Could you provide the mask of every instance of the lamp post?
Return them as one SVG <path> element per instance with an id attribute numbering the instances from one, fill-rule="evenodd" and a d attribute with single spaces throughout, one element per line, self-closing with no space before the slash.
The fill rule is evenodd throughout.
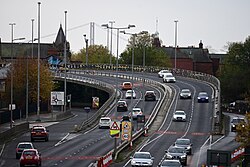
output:
<path id="1" fill-rule="evenodd" d="M 11 115 L 10 116 L 10 126 L 12 129 L 13 125 L 13 109 L 16 109 L 14 108 L 13 107 L 13 67 L 14 69 L 13 64 L 13 42 L 17 40 L 23 40 L 26 38 L 18 38 L 14 39 L 14 25 L 17 25 L 14 23 L 9 23 L 9 24 L 11 27 L 11 65 L 12 63 L 11 68 L 11 88 L 10 88 L 11 90 L 10 91 L 11 95 L 10 100 L 11 102 L 9 103 L 11 103 L 9 107 Z"/>
<path id="2" fill-rule="evenodd" d="M 82 35 L 84 36 L 84 38 L 86 45 L 86 69 L 88 66 L 88 39 L 86 38 L 86 34 Z"/>
<path id="3" fill-rule="evenodd" d="M 126 27 L 112 27 L 112 29 L 116 29 L 117 31 L 117 53 L 116 57 L 117 55 L 116 60 L 116 93 L 115 91 L 116 95 L 116 105 L 118 101 L 117 93 L 118 95 L 118 66 L 119 50 L 119 33 L 121 29 L 129 29 L 133 27 L 135 27 L 135 25 L 129 25 Z M 116 154 L 116 146 L 117 140 L 115 137 L 114 150 L 114 154 Z M 110 28 L 108 24 L 103 24 L 102 26 L 107 28 L 110 29 L 111 27 Z M 117 108 L 116 106 L 116 110 L 117 112 Z"/>
<path id="4" fill-rule="evenodd" d="M 175 22 L 175 61 L 174 68 L 176 71 L 176 56 L 177 52 L 176 54 L 177 44 L 177 26 L 178 20 L 173 21 Z"/>
<path id="5" fill-rule="evenodd" d="M 110 32 L 111 36 L 110 39 L 111 37 L 110 42 L 110 67 L 112 64 L 112 45 L 113 33 L 112 35 L 113 31 L 112 33 L 113 25 L 114 22 L 115 24 L 115 21 L 109 21 L 109 22 L 111 25 L 110 30 L 111 28 L 111 34 Z M 108 29 L 108 28 L 107 27 L 107 29 Z"/>
<path id="6" fill-rule="evenodd" d="M 37 89 L 37 121 L 40 121 L 40 8 L 41 2 L 38 2 L 38 56 L 37 60 L 38 66 L 38 73 L 37 80 L 38 78 Z"/>
<path id="7" fill-rule="evenodd" d="M 63 12 L 65 13 L 65 32 L 64 47 L 64 112 L 66 112 L 67 102 L 67 87 L 66 83 L 67 84 L 66 76 L 67 68 L 66 70 L 67 62 L 66 50 L 67 44 L 67 39 L 66 37 L 67 31 L 66 27 L 67 29 L 66 25 L 67 26 L 66 18 L 67 14 L 67 11 Z"/>
<path id="8" fill-rule="evenodd" d="M 29 66 L 28 59 L 29 61 L 28 56 L 27 54 L 26 61 L 26 121 L 28 121 L 28 99 L 29 97 L 28 92 L 29 92 L 28 88 L 29 84 L 28 79 L 29 77 L 28 76 Z M 33 25 L 34 19 L 31 19 L 32 25 L 31 30 L 32 28 L 32 32 L 31 37 L 32 35 L 31 39 L 32 37 L 31 41 L 32 43 L 31 47 L 32 45 L 31 50 L 31 56 L 33 60 L 33 40 L 34 42 L 33 37 Z"/>

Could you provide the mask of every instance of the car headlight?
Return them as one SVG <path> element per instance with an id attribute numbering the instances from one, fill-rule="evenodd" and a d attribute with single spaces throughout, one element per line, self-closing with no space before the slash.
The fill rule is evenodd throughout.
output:
<path id="1" fill-rule="evenodd" d="M 167 155 L 167 159 L 172 159 L 172 156 L 168 154 Z"/>
<path id="2" fill-rule="evenodd" d="M 197 98 L 200 99 L 200 97 Z"/>
<path id="3" fill-rule="evenodd" d="M 208 97 L 205 98 L 208 99 Z"/>
<path id="4" fill-rule="evenodd" d="M 233 127 L 235 127 L 234 123 L 232 126 Z"/>
<path id="5" fill-rule="evenodd" d="M 181 159 L 185 159 L 186 157 L 186 155 L 182 155 L 181 158 Z"/>
<path id="6" fill-rule="evenodd" d="M 135 164 L 137 162 L 135 160 L 131 160 L 131 164 Z"/>
<path id="7" fill-rule="evenodd" d="M 186 149 L 188 150 L 191 149 L 190 145 L 189 147 L 188 145 Z"/>

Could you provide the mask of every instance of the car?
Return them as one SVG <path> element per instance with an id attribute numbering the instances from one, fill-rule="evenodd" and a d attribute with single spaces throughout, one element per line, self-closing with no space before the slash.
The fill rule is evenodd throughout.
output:
<path id="1" fill-rule="evenodd" d="M 40 124 L 36 124 L 32 126 L 31 131 L 33 128 L 40 127 L 44 127 L 44 126 Z"/>
<path id="2" fill-rule="evenodd" d="M 150 152 L 135 152 L 133 156 L 129 157 L 131 158 L 131 166 L 134 167 L 139 166 L 148 167 L 152 167 L 153 165 L 154 159 L 155 158 L 151 156 Z"/>
<path id="3" fill-rule="evenodd" d="M 175 146 L 171 146 L 168 150 L 164 151 L 166 152 L 166 159 L 176 159 L 180 161 L 182 165 L 186 166 L 187 164 L 187 156 L 186 151 L 184 147 Z"/>
<path id="4" fill-rule="evenodd" d="M 191 91 L 188 89 L 182 89 L 180 93 L 180 99 L 191 99 L 192 95 Z"/>
<path id="5" fill-rule="evenodd" d="M 175 83 L 176 81 L 176 80 L 172 73 L 165 73 L 163 76 L 163 82 L 166 83 L 171 83 L 169 82 Z"/>
<path id="6" fill-rule="evenodd" d="M 104 128 L 110 128 L 111 122 L 111 118 L 107 117 L 101 117 L 99 121 L 99 129 Z"/>
<path id="7" fill-rule="evenodd" d="M 121 100 L 117 102 L 117 112 L 124 111 L 128 111 L 128 109 L 127 102 L 123 100 Z"/>
<path id="8" fill-rule="evenodd" d="M 132 96 L 134 100 L 136 98 L 136 94 L 134 90 L 127 90 L 125 95 L 126 99 L 131 99 Z"/>
<path id="9" fill-rule="evenodd" d="M 185 111 L 181 110 L 176 110 L 173 115 L 173 121 L 186 121 L 186 115 Z"/>
<path id="10" fill-rule="evenodd" d="M 128 115 L 123 115 L 121 121 L 122 122 L 126 121 L 131 122 L 131 117 Z"/>
<path id="11" fill-rule="evenodd" d="M 19 159 L 20 158 L 22 153 L 24 150 L 25 149 L 34 149 L 34 147 L 32 143 L 30 142 L 21 142 L 17 145 L 16 150 L 16 159 Z"/>
<path id="12" fill-rule="evenodd" d="M 156 95 L 154 91 L 146 91 L 144 97 L 146 102 L 147 101 L 155 101 L 156 99 Z"/>
<path id="13" fill-rule="evenodd" d="M 38 149 L 25 149 L 22 153 L 21 157 L 19 161 L 20 163 L 20 167 L 23 167 L 27 165 L 29 166 L 33 165 L 31 166 L 36 166 L 40 167 L 41 165 L 41 154 L 36 150 Z"/>
<path id="14" fill-rule="evenodd" d="M 244 118 L 238 117 L 233 117 L 230 124 L 231 124 L 231 132 L 236 132 L 236 128 L 239 124 L 243 127 L 246 125 L 244 124 L 245 122 Z"/>
<path id="15" fill-rule="evenodd" d="M 158 77 L 162 78 L 163 77 L 165 73 L 170 73 L 170 71 L 168 70 L 162 70 L 158 72 Z"/>
<path id="16" fill-rule="evenodd" d="M 160 167 L 182 167 L 182 166 L 179 160 L 175 159 L 167 159 L 169 160 L 165 160 L 161 163 Z"/>
<path id="17" fill-rule="evenodd" d="M 186 138 L 179 138 L 175 141 L 174 146 L 184 147 L 186 149 L 186 153 L 189 155 L 193 154 L 192 153 L 192 144 L 190 139 Z"/>
<path id="18" fill-rule="evenodd" d="M 31 141 L 33 142 L 35 140 L 42 140 L 42 139 L 46 141 L 49 141 L 49 131 L 44 127 L 34 127 L 33 129 L 32 127 L 31 134 Z"/>
<path id="19" fill-rule="evenodd" d="M 138 108 L 133 108 L 132 111 L 132 117 L 133 119 L 137 119 L 138 114 L 139 115 L 143 115 L 143 113 L 141 109 L 142 108 L 136 107 Z"/>
<path id="20" fill-rule="evenodd" d="M 123 82 L 122 85 L 122 90 L 128 90 L 132 89 L 132 83 L 130 82 Z"/>
<path id="21" fill-rule="evenodd" d="M 197 96 L 198 103 L 203 103 L 201 102 L 208 103 L 209 101 L 209 97 L 207 92 L 199 92 L 198 97 Z"/>

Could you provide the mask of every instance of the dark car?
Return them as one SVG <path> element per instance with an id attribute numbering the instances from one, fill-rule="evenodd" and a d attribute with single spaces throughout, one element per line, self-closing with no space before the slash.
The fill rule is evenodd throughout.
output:
<path id="1" fill-rule="evenodd" d="M 20 167 L 23 167 L 28 165 L 29 166 L 36 166 L 40 167 L 41 165 L 41 157 L 37 150 L 35 149 L 25 149 L 22 153 L 20 160 Z"/>
<path id="2" fill-rule="evenodd" d="M 243 119 L 245 118 L 235 117 L 234 117 L 231 122 L 231 130 L 232 132 L 236 132 L 236 129 L 237 125 L 242 124 L 240 125 L 244 127 L 245 120 Z"/>
<path id="3" fill-rule="evenodd" d="M 182 165 L 186 166 L 187 164 L 187 156 L 186 151 L 184 147 L 174 146 L 170 147 L 168 150 L 164 151 L 166 152 L 166 159 L 176 159 L 180 161 Z"/>
<path id="4" fill-rule="evenodd" d="M 127 111 L 128 110 L 126 101 L 118 101 L 117 104 L 117 112 L 123 111 Z"/>
<path id="5" fill-rule="evenodd" d="M 48 141 L 49 139 L 49 131 L 44 127 L 34 127 L 33 129 L 32 127 L 31 136 L 31 141 L 38 140 L 43 140 Z"/>
<path id="6" fill-rule="evenodd" d="M 179 138 L 175 141 L 174 145 L 176 146 L 183 147 L 186 149 L 186 153 L 190 155 L 192 154 L 192 144 L 190 140 L 191 139 L 185 138 Z"/>
<path id="7" fill-rule="evenodd" d="M 203 103 L 201 102 L 208 103 L 209 101 L 209 97 L 207 92 L 200 92 L 198 95 L 197 100 L 198 98 L 198 103 Z"/>
<path id="8" fill-rule="evenodd" d="M 145 96 L 145 101 L 155 101 L 156 99 L 156 95 L 154 91 L 146 91 Z"/>
<path id="9" fill-rule="evenodd" d="M 180 99 L 191 99 L 191 94 L 192 94 L 190 90 L 188 89 L 182 89 L 180 93 Z"/>
<path id="10" fill-rule="evenodd" d="M 22 142 L 18 144 L 16 148 L 16 159 L 19 159 L 21 155 L 25 148 L 26 149 L 33 149 L 34 147 L 32 143 L 30 142 Z"/>

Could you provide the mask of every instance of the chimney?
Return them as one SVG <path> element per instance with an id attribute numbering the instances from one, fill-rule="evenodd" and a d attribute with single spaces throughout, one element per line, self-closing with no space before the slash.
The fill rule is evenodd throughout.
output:
<path id="1" fill-rule="evenodd" d="M 201 49 L 203 49 L 203 45 L 202 40 L 200 40 L 199 47 Z"/>

